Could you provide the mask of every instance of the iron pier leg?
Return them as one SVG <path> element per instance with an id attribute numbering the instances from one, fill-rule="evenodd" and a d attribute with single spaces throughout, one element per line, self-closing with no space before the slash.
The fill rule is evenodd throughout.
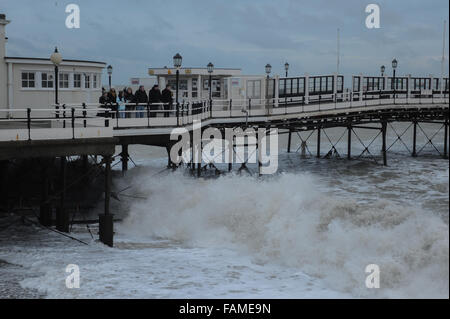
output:
<path id="1" fill-rule="evenodd" d="M 56 229 L 63 232 L 69 232 L 69 216 L 68 212 L 65 208 L 66 192 L 66 157 L 64 156 L 60 158 L 60 201 L 56 216 Z"/>
<path id="2" fill-rule="evenodd" d="M 167 154 L 168 158 L 168 163 L 167 168 L 171 168 L 173 167 L 173 163 L 172 163 L 170 155 L 170 151 L 171 147 L 169 143 L 166 147 Z"/>
<path id="3" fill-rule="evenodd" d="M 288 141 L 288 145 L 287 152 L 290 153 L 291 151 L 291 137 L 292 133 L 290 128 L 289 130 Z"/>
<path id="4" fill-rule="evenodd" d="M 444 125 L 444 152 L 443 157 L 446 159 L 448 159 L 448 119 L 446 119 Z"/>
<path id="5" fill-rule="evenodd" d="M 384 120 L 382 123 L 382 146 L 383 164 L 385 166 L 387 166 L 387 160 L 386 143 L 387 123 L 386 120 L 385 122 Z"/>
<path id="6" fill-rule="evenodd" d="M 122 147 L 121 157 L 122 167 L 122 172 L 126 172 L 128 169 L 128 159 L 129 155 L 128 150 L 128 146 L 127 144 L 123 144 Z"/>
<path id="7" fill-rule="evenodd" d="M 320 158 L 320 145 L 321 141 L 320 143 L 321 135 L 321 129 L 319 126 L 317 129 L 317 153 L 316 157 L 319 158 Z"/>
<path id="8" fill-rule="evenodd" d="M 259 134 L 258 132 L 256 135 L 256 141 L 257 153 L 258 171 L 258 176 L 259 176 L 263 175 L 261 173 L 262 163 L 261 161 L 262 151 L 260 147 Z"/>
<path id="9" fill-rule="evenodd" d="M 415 157 L 417 156 L 416 149 L 416 145 L 417 129 L 417 121 L 414 121 L 413 124 L 413 147 L 412 156 Z"/>
<path id="10" fill-rule="evenodd" d="M 198 158 L 197 169 L 197 177 L 200 177 L 201 175 L 202 156 L 202 141 L 199 141 L 199 146 L 198 144 L 199 150 Z"/>
<path id="11" fill-rule="evenodd" d="M 99 237 L 101 242 L 111 247 L 113 246 L 113 214 L 110 214 L 110 207 L 111 185 L 111 160 L 112 160 L 110 155 L 104 157 L 105 161 L 105 191 L 104 214 L 99 214 Z"/>
<path id="12" fill-rule="evenodd" d="M 350 124 L 348 127 L 348 146 L 347 159 L 350 160 L 351 158 L 351 141 L 352 127 Z"/>
<path id="13" fill-rule="evenodd" d="M 52 213 L 51 206 L 49 200 L 49 187 L 50 183 L 49 170 L 49 161 L 46 159 L 43 160 L 44 163 L 43 176 L 42 199 L 40 207 L 40 212 L 39 219 L 40 223 L 44 226 L 48 226 L 48 227 L 52 225 Z"/>

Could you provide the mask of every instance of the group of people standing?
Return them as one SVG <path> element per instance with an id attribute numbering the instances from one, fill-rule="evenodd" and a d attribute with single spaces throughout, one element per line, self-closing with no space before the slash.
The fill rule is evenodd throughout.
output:
<path id="1" fill-rule="evenodd" d="M 161 92 L 158 84 L 155 84 L 149 92 L 148 96 L 143 85 L 139 86 L 139 88 L 133 95 L 132 88 L 129 87 L 122 90 L 117 94 L 115 89 L 111 88 L 109 92 L 103 89 L 102 91 L 102 95 L 99 99 L 99 103 L 106 107 L 111 108 L 113 118 L 119 111 L 119 117 L 124 118 L 131 118 L 134 113 L 136 118 L 142 118 L 146 117 L 144 111 L 148 106 L 150 111 L 149 114 L 150 117 L 156 117 L 157 111 L 164 111 L 164 117 L 169 117 L 172 110 L 173 102 L 173 95 L 170 85 L 166 85 L 166 88 Z"/>

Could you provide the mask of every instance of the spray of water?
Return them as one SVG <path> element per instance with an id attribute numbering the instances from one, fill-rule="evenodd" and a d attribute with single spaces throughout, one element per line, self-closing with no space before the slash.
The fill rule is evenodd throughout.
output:
<path id="1" fill-rule="evenodd" d="M 230 175 L 216 179 L 194 179 L 177 172 L 167 176 L 153 177 L 137 177 L 133 180 L 139 185 L 139 191 L 149 197 L 145 200 L 138 200 L 131 203 L 129 215 L 119 227 L 119 232 L 135 236 L 159 237 L 181 242 L 187 245 L 218 248 L 226 246 L 251 255 L 256 263 L 294 267 L 325 282 L 330 288 L 350 293 L 356 297 L 449 297 L 449 225 L 438 216 L 420 209 L 402 206 L 382 199 L 374 204 L 363 204 L 320 191 L 317 179 L 309 174 L 281 174 L 276 177 L 263 180 L 252 177 Z M 378 264 L 381 272 L 381 289 L 366 289 L 364 268 L 369 264 Z"/>

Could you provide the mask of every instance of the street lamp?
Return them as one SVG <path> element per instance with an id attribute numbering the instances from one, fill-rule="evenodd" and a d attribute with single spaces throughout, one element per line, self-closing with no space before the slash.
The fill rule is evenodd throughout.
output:
<path id="1" fill-rule="evenodd" d="M 174 66 L 176 69 L 176 109 L 177 119 L 177 123 L 178 125 L 179 109 L 178 97 L 179 93 L 179 70 L 182 64 L 182 57 L 178 52 L 173 58 L 173 62 Z"/>
<path id="2" fill-rule="evenodd" d="M 214 66 L 210 61 L 207 66 L 207 70 L 209 74 L 209 106 L 210 116 L 212 119 L 212 75 L 214 68 Z"/>
<path id="3" fill-rule="evenodd" d="M 394 88 L 394 103 L 395 105 L 396 93 L 396 85 L 397 87 L 396 78 L 396 70 L 398 63 L 396 59 L 394 58 L 392 61 L 393 76 Z"/>
<path id="4" fill-rule="evenodd" d="M 272 68 L 270 64 L 266 64 L 265 69 L 265 71 L 267 75 L 268 78 L 269 76 L 269 75 L 271 72 L 271 68 Z"/>
<path id="5" fill-rule="evenodd" d="M 58 81 L 58 70 L 59 66 L 62 61 L 62 57 L 58 50 L 56 46 L 55 49 L 50 58 L 51 62 L 54 64 L 55 70 L 55 77 L 54 75 L 55 81 L 55 104 L 58 105 Z"/>
<path id="6" fill-rule="evenodd" d="M 380 69 L 381 69 L 381 75 L 383 78 L 385 70 L 385 66 L 383 64 Z"/>
<path id="7" fill-rule="evenodd" d="M 289 64 L 287 61 L 284 66 L 285 68 L 286 73 L 286 77 L 288 77 L 288 74 Z"/>
<path id="8" fill-rule="evenodd" d="M 109 66 L 108 64 L 107 71 L 109 78 L 109 88 L 111 91 L 111 79 L 113 68 L 110 64 Z"/>
<path id="9" fill-rule="evenodd" d="M 270 64 L 266 64 L 265 69 L 266 75 L 267 73 L 266 88 L 266 97 L 267 101 L 266 103 L 267 107 L 267 111 L 268 111 L 269 103 L 269 99 L 268 101 L 269 95 L 269 80 L 271 71 L 271 67 L 272 68 Z"/>
<path id="10" fill-rule="evenodd" d="M 209 74 L 209 99 L 212 100 L 212 72 L 213 74 L 214 65 L 210 62 L 207 66 L 207 70 Z"/>

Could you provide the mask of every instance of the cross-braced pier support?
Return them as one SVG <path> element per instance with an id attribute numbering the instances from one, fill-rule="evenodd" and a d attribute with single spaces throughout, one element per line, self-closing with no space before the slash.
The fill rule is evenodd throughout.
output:
<path id="1" fill-rule="evenodd" d="M 112 159 L 110 155 L 104 156 L 105 168 L 105 189 L 104 210 L 104 214 L 99 214 L 99 238 L 101 242 L 111 247 L 113 246 L 113 233 L 114 235 L 113 226 L 113 214 L 110 213 L 110 208 L 111 186 L 111 163 Z"/>

